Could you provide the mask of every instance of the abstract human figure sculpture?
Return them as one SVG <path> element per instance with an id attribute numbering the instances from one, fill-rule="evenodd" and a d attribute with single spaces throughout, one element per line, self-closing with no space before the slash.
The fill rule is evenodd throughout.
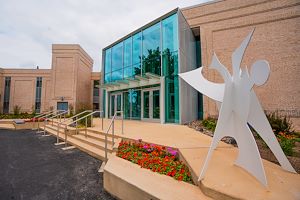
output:
<path id="1" fill-rule="evenodd" d="M 209 68 L 217 70 L 221 75 L 224 80 L 224 84 L 219 84 L 211 82 L 205 79 L 202 74 L 203 67 L 178 75 L 194 88 L 200 92 L 216 101 L 220 111 L 218 120 L 210 148 L 203 167 L 202 167 L 198 181 L 203 179 L 208 166 L 209 161 L 215 148 L 216 148 L 218 143 L 223 137 L 228 136 L 235 138 L 238 145 L 239 153 L 235 164 L 246 170 L 260 181 L 263 185 L 267 186 L 267 181 L 261 158 L 255 140 L 247 123 L 253 127 L 269 147 L 283 168 L 288 171 L 296 173 L 294 169 L 284 154 L 276 138 L 253 89 L 254 84 L 260 86 L 266 82 L 270 73 L 270 68 L 268 62 L 264 60 L 257 60 L 251 67 L 250 75 L 247 68 L 240 68 L 243 56 L 254 31 L 252 30 L 237 49 L 232 53 L 232 61 L 233 75 L 230 74 L 225 66 L 221 64 L 215 53 Z"/>

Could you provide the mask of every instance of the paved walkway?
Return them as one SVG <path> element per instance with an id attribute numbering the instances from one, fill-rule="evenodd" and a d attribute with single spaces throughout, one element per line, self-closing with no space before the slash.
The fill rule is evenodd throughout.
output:
<path id="1" fill-rule="evenodd" d="M 201 183 L 201 187 L 204 192 L 213 193 L 215 198 L 223 199 L 224 196 L 218 194 L 224 194 L 239 199 L 300 199 L 300 175 L 287 172 L 277 165 L 263 159 L 264 166 L 269 184 L 267 188 L 262 185 L 252 176 L 243 169 L 234 164 L 238 154 L 238 149 L 224 142 L 220 142 L 212 157 L 205 179 Z M 190 166 L 195 177 L 199 177 L 201 167 L 202 167 L 210 145 L 212 138 L 202 133 L 183 125 L 168 124 L 150 123 L 147 122 L 124 120 L 124 134 L 121 133 L 121 120 L 116 120 L 115 125 L 115 133 L 123 137 L 137 140 L 141 139 L 144 141 L 178 148 L 186 161 Z M 93 129 L 100 131 L 101 127 L 101 119 L 95 119 Z M 110 120 L 104 119 L 104 131 L 109 126 Z"/>
<path id="2" fill-rule="evenodd" d="M 65 151 L 61 150 L 60 147 L 52 145 L 57 141 L 54 137 L 43 137 L 32 131 L 26 130 L 15 131 L 9 130 L 0 130 L 0 199 L 32 199 L 41 200 L 70 199 L 74 200 L 79 199 L 113 199 L 110 195 L 103 190 L 103 176 L 97 172 L 102 162 L 76 149 Z"/>

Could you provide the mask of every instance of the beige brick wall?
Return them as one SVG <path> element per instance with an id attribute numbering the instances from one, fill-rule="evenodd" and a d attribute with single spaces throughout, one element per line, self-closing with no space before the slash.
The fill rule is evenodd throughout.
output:
<path id="1" fill-rule="evenodd" d="M 50 74 L 51 70 L 47 69 L 2 69 L 1 88 L 1 110 L 2 112 L 4 93 L 4 85 L 5 77 L 11 77 L 10 97 L 9 108 L 9 112 L 12 113 L 15 106 L 21 106 L 21 112 L 26 112 L 31 113 L 33 110 L 35 105 L 36 85 L 36 77 L 42 77 L 42 84 L 41 111 L 49 110 L 49 106 L 45 103 L 49 101 L 49 97 L 42 95 L 45 93 L 49 92 L 49 88 L 46 83 L 50 81 Z"/>
<path id="2" fill-rule="evenodd" d="M 68 102 L 69 106 L 71 103 L 75 109 L 75 110 L 79 108 L 79 106 L 84 105 L 92 106 L 92 100 L 90 91 L 91 85 L 91 77 L 92 73 L 93 61 L 91 57 L 77 44 L 71 45 L 53 44 L 52 47 L 52 78 L 53 82 L 51 87 L 52 87 L 51 99 L 50 104 L 55 110 L 57 106 L 57 102 Z"/>
<path id="3" fill-rule="evenodd" d="M 255 32 L 247 49 L 242 63 L 242 67 L 247 66 L 249 70 L 255 60 L 261 59 L 265 59 L 269 61 L 271 69 L 271 73 L 268 81 L 265 85 L 254 88 L 259 98 L 264 109 L 270 111 L 280 110 L 281 113 L 289 115 L 292 119 L 297 130 L 300 130 L 300 85 L 298 78 L 300 75 L 300 59 L 299 55 L 300 49 L 300 2 L 295 0 L 280 0 L 274 1 L 254 0 L 250 1 L 238 0 L 229 0 L 212 3 L 207 5 L 193 7 L 181 10 L 192 28 L 200 28 L 202 59 L 202 66 L 209 66 L 213 52 L 215 51 L 221 62 L 231 70 L 231 55 L 234 50 L 251 30 L 255 27 Z M 218 114 L 215 103 L 206 97 L 204 99 L 204 112 L 206 117 L 210 115 L 215 116 Z M 204 74 L 208 79 L 217 82 L 222 82 L 221 78 L 215 71 L 206 69 Z"/>

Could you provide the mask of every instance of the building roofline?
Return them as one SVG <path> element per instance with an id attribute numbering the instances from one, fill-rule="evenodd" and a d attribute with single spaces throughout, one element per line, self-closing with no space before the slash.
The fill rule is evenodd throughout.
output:
<path id="1" fill-rule="evenodd" d="M 102 51 L 104 51 L 112 47 L 122 41 L 137 33 L 146 28 L 150 27 L 150 26 L 155 24 L 165 18 L 173 14 L 178 13 L 176 12 L 180 9 L 178 7 L 174 9 L 163 15 L 148 23 L 139 28 L 132 32 L 131 32 L 125 36 L 122 37 L 116 41 L 107 46 L 102 49 Z"/>
<path id="2" fill-rule="evenodd" d="M 210 0 L 210 1 L 202 3 L 197 4 L 190 6 L 182 8 L 179 9 L 182 10 L 186 10 L 193 9 L 194 8 L 203 6 L 212 4 L 217 3 L 225 0 Z"/>

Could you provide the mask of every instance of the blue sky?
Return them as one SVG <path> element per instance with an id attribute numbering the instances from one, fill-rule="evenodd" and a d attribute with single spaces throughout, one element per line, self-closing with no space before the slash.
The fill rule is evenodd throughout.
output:
<path id="1" fill-rule="evenodd" d="M 181 8 L 209 1 L 207 0 L 148 0 L 150 1 L 142 0 L 114 0 L 116 1 L 108 0 L 50 0 L 0 0 L 0 67 L 7 68 L 34 68 L 38 65 L 41 68 L 51 68 L 51 44 L 55 43 L 70 44 L 80 44 L 85 50 L 94 60 L 94 71 L 100 71 L 101 66 L 101 51 L 104 47 L 158 17 L 177 7 Z"/>

